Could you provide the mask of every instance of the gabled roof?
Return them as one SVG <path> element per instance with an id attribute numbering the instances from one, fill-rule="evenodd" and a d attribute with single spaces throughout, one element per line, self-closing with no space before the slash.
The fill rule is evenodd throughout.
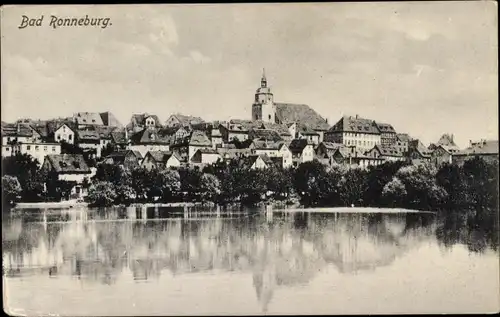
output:
<path id="1" fill-rule="evenodd" d="M 76 112 L 73 117 L 76 123 L 80 125 L 103 125 L 103 121 L 99 113 L 95 112 Z"/>
<path id="2" fill-rule="evenodd" d="M 222 157 L 229 158 L 233 158 L 241 156 L 247 156 L 252 154 L 252 153 L 251 149 L 245 148 L 246 149 L 226 148 L 217 148 L 216 150 Z"/>
<path id="3" fill-rule="evenodd" d="M 217 150 L 210 148 L 205 148 L 201 149 L 198 149 L 197 152 L 200 152 L 202 154 L 215 154 L 219 155 L 219 152 Z"/>
<path id="4" fill-rule="evenodd" d="M 117 127 L 111 126 L 96 126 L 95 129 L 98 133 L 100 137 L 100 138 L 107 139 L 111 139 L 112 137 L 111 133 L 117 130 Z"/>
<path id="5" fill-rule="evenodd" d="M 64 125 L 65 125 L 74 132 L 77 130 L 75 122 L 63 119 L 56 119 L 52 120 L 47 121 L 47 127 L 48 135 L 50 136 L 52 135 L 59 129 Z"/>
<path id="6" fill-rule="evenodd" d="M 205 122 L 201 117 L 197 117 L 189 115 L 185 115 L 177 113 L 178 114 L 173 114 L 172 117 L 174 117 L 180 122 L 178 123 L 184 126 L 189 125 L 193 125 L 200 124 Z"/>
<path id="7" fill-rule="evenodd" d="M 261 128 L 275 131 L 281 136 L 291 136 L 290 132 L 287 126 L 288 125 L 283 124 L 264 122 L 262 122 Z"/>
<path id="8" fill-rule="evenodd" d="M 132 135 L 130 139 L 131 139 L 131 143 L 135 145 L 146 144 L 170 144 L 171 138 L 168 136 L 162 136 L 158 133 L 158 129 L 154 129 L 146 128 Z"/>
<path id="9" fill-rule="evenodd" d="M 325 131 L 329 129 L 329 126 L 326 120 L 322 117 L 314 110 L 307 105 L 303 104 L 277 103 L 275 103 L 276 112 L 276 116 L 279 122 L 286 124 L 295 122 L 307 125 L 309 128 L 316 130 L 321 130 Z"/>
<path id="10" fill-rule="evenodd" d="M 129 150 L 125 150 L 123 151 L 116 151 L 112 153 L 111 153 L 105 158 L 124 158 L 129 155 L 132 155 L 139 159 L 142 159 L 142 154 L 138 151 Z"/>
<path id="11" fill-rule="evenodd" d="M 25 124 L 12 124 L 14 125 L 9 125 L 2 127 L 1 132 L 2 136 L 12 136 L 25 137 L 29 137 L 33 136 L 33 132 L 29 125 Z"/>
<path id="12" fill-rule="evenodd" d="M 391 124 L 376 122 L 376 125 L 380 133 L 396 133 L 395 129 L 394 128 Z"/>
<path id="13" fill-rule="evenodd" d="M 127 140 L 125 131 L 114 131 L 112 132 L 111 133 L 111 139 L 113 143 L 118 144 L 128 144 L 128 140 Z"/>
<path id="14" fill-rule="evenodd" d="M 211 141 L 203 131 L 196 130 L 191 133 L 191 134 L 189 142 L 189 145 L 198 146 L 211 146 Z"/>
<path id="15" fill-rule="evenodd" d="M 290 151 L 294 154 L 302 153 L 305 147 L 309 145 L 313 145 L 306 139 L 293 139 L 289 145 L 288 148 L 289 146 Z"/>
<path id="16" fill-rule="evenodd" d="M 455 154 L 456 155 L 466 155 L 483 154 L 485 155 L 490 154 L 494 154 L 498 155 L 499 151 L 499 141 L 497 140 L 480 140 L 482 141 L 471 142 L 471 143 L 468 148 L 465 149 Z"/>
<path id="17" fill-rule="evenodd" d="M 253 165 L 255 164 L 255 163 L 259 158 L 263 160 L 266 165 L 267 165 L 266 160 L 263 159 L 263 156 L 259 155 L 250 155 L 242 157 L 239 161 L 239 165 L 242 167 L 249 168 Z"/>
<path id="18" fill-rule="evenodd" d="M 45 159 L 49 161 L 54 171 L 61 174 L 72 174 L 91 173 L 91 171 L 84 159 L 83 155 L 79 154 L 50 154 L 45 156 Z"/>
<path id="19" fill-rule="evenodd" d="M 454 137 L 453 134 L 443 134 L 440 138 L 436 144 L 439 145 L 451 146 L 455 147 L 457 146 L 454 141 Z"/>
<path id="20" fill-rule="evenodd" d="M 348 116 L 344 116 L 333 126 L 327 132 L 346 132 L 355 133 L 376 134 L 380 134 L 380 133 L 374 121 L 356 116 L 357 117 Z"/>
<path id="21" fill-rule="evenodd" d="M 109 112 L 104 112 L 100 113 L 101 119 L 103 123 L 105 126 L 116 127 L 121 127 L 123 126 L 118 120 L 112 113 L 108 111 Z"/>
<path id="22" fill-rule="evenodd" d="M 410 142 L 412 139 L 408 134 L 404 133 L 397 133 L 397 135 L 396 136 L 399 141 L 404 142 Z"/>
<path id="23" fill-rule="evenodd" d="M 275 130 L 265 129 L 251 129 L 249 132 L 249 138 L 254 139 L 259 139 L 271 141 L 275 142 L 283 140 L 279 134 Z"/>
<path id="24" fill-rule="evenodd" d="M 307 125 L 303 124 L 304 123 L 299 123 L 297 126 L 297 132 L 301 133 L 303 135 L 312 135 L 319 136 L 319 133 L 314 130 Z"/>
<path id="25" fill-rule="evenodd" d="M 146 155 L 146 157 L 149 156 L 156 162 L 166 162 L 173 156 L 178 159 L 179 159 L 175 153 L 174 152 L 160 151 L 149 151 Z"/>
<path id="26" fill-rule="evenodd" d="M 229 132 L 230 131 L 235 131 L 233 132 L 241 131 L 246 132 L 253 128 L 257 129 L 261 127 L 262 125 L 262 121 L 255 121 L 245 120 L 235 119 L 231 119 L 228 125 Z"/>
<path id="27" fill-rule="evenodd" d="M 269 142 L 265 140 L 256 139 L 258 140 L 253 140 L 254 148 L 256 150 L 280 150 L 280 148 L 285 144 L 282 142 Z"/>
<path id="28" fill-rule="evenodd" d="M 153 115 L 146 113 L 142 113 L 144 114 L 133 114 L 130 123 L 126 126 L 129 127 L 133 127 L 137 126 L 141 127 L 145 125 L 145 121 L 148 117 L 152 117 L 155 121 L 155 125 L 158 129 L 162 126 L 158 116 L 157 115 Z"/>

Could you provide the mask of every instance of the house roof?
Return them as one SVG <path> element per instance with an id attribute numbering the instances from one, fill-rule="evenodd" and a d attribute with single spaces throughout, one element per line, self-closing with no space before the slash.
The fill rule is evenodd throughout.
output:
<path id="1" fill-rule="evenodd" d="M 114 131 L 112 132 L 111 133 L 111 140 L 116 144 L 127 144 L 128 142 L 125 131 Z"/>
<path id="2" fill-rule="evenodd" d="M 402 157 L 403 157 L 403 153 L 400 148 L 396 147 L 379 145 L 375 145 L 374 149 L 375 148 L 376 148 L 382 156 Z"/>
<path id="3" fill-rule="evenodd" d="M 105 157 L 108 158 L 123 157 L 123 158 L 128 155 L 133 155 L 139 159 L 142 159 L 142 154 L 138 151 L 128 150 L 124 150 L 122 151 L 116 151 L 111 153 L 107 156 Z"/>
<path id="4" fill-rule="evenodd" d="M 191 133 L 191 134 L 189 142 L 189 145 L 198 146 L 209 146 L 211 145 L 211 141 L 203 131 L 195 130 Z"/>
<path id="5" fill-rule="evenodd" d="M 302 152 L 306 146 L 311 145 L 311 143 L 306 139 L 293 139 L 289 145 L 290 146 L 288 146 L 291 152 L 295 154 L 296 153 L 302 153 Z"/>
<path id="6" fill-rule="evenodd" d="M 239 165 L 243 167 L 249 168 L 260 158 L 267 164 L 265 159 L 263 159 L 263 156 L 259 155 L 249 155 L 242 157 L 239 161 Z"/>
<path id="7" fill-rule="evenodd" d="M 112 113 L 108 111 L 109 112 L 104 112 L 100 113 L 101 119 L 103 123 L 105 126 L 116 127 L 124 127 Z"/>
<path id="8" fill-rule="evenodd" d="M 260 128 L 272 130 L 277 132 L 280 136 L 291 136 L 290 132 L 287 126 L 288 125 L 275 123 L 263 122 Z"/>
<path id="9" fill-rule="evenodd" d="M 173 152 L 161 151 L 150 151 L 145 155 L 147 156 L 151 156 L 155 162 L 166 162 L 173 156 L 178 159 L 178 157 Z"/>
<path id="10" fill-rule="evenodd" d="M 187 125 L 194 125 L 204 123 L 206 122 L 200 117 L 197 117 L 189 115 L 184 115 L 179 113 L 171 115 L 174 117 L 178 120 L 180 124 L 184 126 Z"/>
<path id="11" fill-rule="evenodd" d="M 77 133 L 78 139 L 80 142 L 83 141 L 94 141 L 99 142 L 100 140 L 100 135 L 98 131 L 94 130 L 78 130 Z"/>
<path id="12" fill-rule="evenodd" d="M 163 136 L 158 133 L 158 129 L 156 129 L 144 128 L 144 129 L 132 135 L 130 139 L 132 144 L 138 145 L 143 144 L 170 144 L 171 138 L 168 136 Z"/>
<path id="13" fill-rule="evenodd" d="M 276 116 L 279 122 L 286 124 L 295 122 L 304 124 L 315 130 L 323 130 L 325 131 L 329 129 L 329 126 L 326 120 L 322 117 L 314 110 L 307 105 L 303 104 L 277 103 L 275 103 L 276 112 Z"/>
<path id="14" fill-rule="evenodd" d="M 436 144 L 439 145 L 452 146 L 456 147 L 456 145 L 454 141 L 454 135 L 452 134 L 443 134 L 440 138 Z"/>
<path id="15" fill-rule="evenodd" d="M 303 135 L 314 135 L 319 136 L 319 133 L 317 132 L 307 125 L 302 123 L 299 123 L 297 126 L 297 132 L 301 133 Z"/>
<path id="16" fill-rule="evenodd" d="M 22 124 L 18 123 L 20 124 L 15 124 L 4 126 L 2 127 L 1 132 L 2 136 L 14 136 L 25 137 L 29 137 L 33 136 L 33 132 L 29 125 L 26 124 Z"/>
<path id="17" fill-rule="evenodd" d="M 348 132 L 355 133 L 376 134 L 380 134 L 380 133 L 374 121 L 356 116 L 357 117 L 347 116 L 343 116 L 336 124 L 329 129 L 329 132 Z"/>
<path id="18" fill-rule="evenodd" d="M 99 113 L 95 112 L 76 112 L 73 117 L 76 123 L 80 125 L 103 125 L 103 121 Z"/>
<path id="19" fill-rule="evenodd" d="M 396 133 L 395 129 L 394 128 L 391 124 L 376 122 L 376 125 L 380 133 Z"/>
<path id="20" fill-rule="evenodd" d="M 344 147 L 344 144 L 340 143 L 327 142 L 323 142 L 318 146 L 323 146 L 328 150 L 335 150 L 340 147 Z"/>
<path id="21" fill-rule="evenodd" d="M 133 114 L 130 123 L 126 126 L 128 127 L 143 126 L 145 125 L 145 121 L 148 117 L 152 117 L 155 121 L 155 125 L 158 129 L 159 128 L 161 127 L 161 123 L 158 116 L 157 115 L 153 115 L 146 113 L 142 113 L 144 114 Z"/>
<path id="22" fill-rule="evenodd" d="M 408 134 L 404 133 L 397 133 L 397 135 L 396 135 L 398 140 L 402 142 L 410 142 L 412 139 Z"/>
<path id="23" fill-rule="evenodd" d="M 91 171 L 84 159 L 83 155 L 79 154 L 48 154 L 44 159 L 48 160 L 55 172 L 62 174 L 85 173 L 90 173 Z"/>
<path id="24" fill-rule="evenodd" d="M 235 119 L 231 119 L 228 125 L 228 129 L 231 131 L 248 131 L 253 128 L 257 129 L 261 127 L 262 125 L 262 121 L 255 121 L 245 120 Z"/>
<path id="25" fill-rule="evenodd" d="M 64 125 L 65 125 L 69 128 L 74 132 L 77 130 L 75 124 L 75 122 L 64 119 L 53 119 L 55 120 L 51 120 L 47 121 L 47 128 L 48 134 L 49 136 L 53 135 L 56 131 Z"/>
<path id="26" fill-rule="evenodd" d="M 252 154 L 252 153 L 251 149 L 246 148 L 246 149 L 226 148 L 217 148 L 216 151 L 222 156 L 226 158 L 234 158 L 240 156 L 247 156 Z"/>
<path id="27" fill-rule="evenodd" d="M 275 130 L 265 129 L 251 129 L 249 132 L 249 138 L 254 139 L 260 139 L 265 140 L 272 141 L 274 142 L 283 140 L 279 134 Z"/>
<path id="28" fill-rule="evenodd" d="M 278 150 L 285 144 L 282 142 L 269 142 L 265 140 L 260 140 L 258 139 L 253 141 L 255 151 L 256 150 Z"/>
<path id="29" fill-rule="evenodd" d="M 98 133 L 100 137 L 100 138 L 107 139 L 111 139 L 112 137 L 111 133 L 117 130 L 117 127 L 113 126 L 96 126 L 95 129 Z"/>
<path id="30" fill-rule="evenodd" d="M 217 150 L 210 148 L 206 148 L 202 149 L 198 149 L 197 152 L 199 152 L 203 154 L 215 154 L 219 155 L 219 152 Z"/>
<path id="31" fill-rule="evenodd" d="M 498 155 L 499 151 L 499 141 L 497 140 L 480 140 L 482 141 L 471 142 L 470 146 L 467 148 L 455 154 L 456 155 L 464 155 L 485 154 L 494 154 Z"/>

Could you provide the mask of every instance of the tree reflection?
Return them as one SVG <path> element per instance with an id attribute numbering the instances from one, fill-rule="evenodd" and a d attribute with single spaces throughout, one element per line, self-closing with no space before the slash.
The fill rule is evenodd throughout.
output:
<path id="1" fill-rule="evenodd" d="M 146 221 L 141 210 L 128 209 L 114 212 L 100 211 L 91 215 L 84 212 L 68 213 L 66 222 L 31 222 L 21 218 L 3 222 L 2 240 L 4 263 L 4 275 L 15 276 L 26 274 L 45 274 L 50 277 L 68 275 L 84 281 L 105 284 L 113 284 L 120 278 L 127 278 L 124 272 L 130 272 L 133 283 L 159 279 L 164 269 L 175 275 L 211 271 L 244 271 L 252 273 L 257 299 L 265 313 L 271 303 L 273 295 L 279 288 L 307 284 L 326 266 L 334 267 L 343 274 L 355 274 L 364 270 L 372 270 L 389 265 L 396 259 L 423 242 L 437 238 L 440 243 L 449 246 L 459 243 L 466 244 L 471 252 L 481 252 L 489 248 L 497 250 L 498 226 L 491 218 L 480 217 L 475 214 L 451 213 L 443 218 L 428 214 L 355 214 L 274 213 L 271 220 L 267 215 L 249 215 L 234 219 L 210 218 L 202 220 L 174 219 L 162 221 Z M 146 212 L 145 218 L 155 217 Z"/>

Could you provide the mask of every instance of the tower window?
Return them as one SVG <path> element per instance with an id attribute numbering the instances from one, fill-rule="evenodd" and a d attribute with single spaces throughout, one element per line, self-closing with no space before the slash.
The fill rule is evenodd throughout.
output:
<path id="1" fill-rule="evenodd" d="M 271 115 L 268 116 L 269 120 L 271 120 Z"/>

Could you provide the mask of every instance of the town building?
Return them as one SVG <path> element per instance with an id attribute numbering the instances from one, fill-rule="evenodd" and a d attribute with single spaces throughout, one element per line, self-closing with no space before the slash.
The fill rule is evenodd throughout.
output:
<path id="1" fill-rule="evenodd" d="M 224 147 L 220 147 L 215 150 L 221 155 L 221 156 L 224 160 L 228 160 L 237 159 L 242 157 L 249 156 L 253 154 L 252 149 L 246 148 L 238 148 L 227 146 L 225 145 Z"/>
<path id="2" fill-rule="evenodd" d="M 483 140 L 478 141 L 470 141 L 468 147 L 463 150 L 453 154 L 452 158 L 452 162 L 461 165 L 466 161 L 478 157 L 490 162 L 498 162 L 499 156 L 499 140 Z"/>
<path id="3" fill-rule="evenodd" d="M 302 139 L 306 139 L 311 143 L 317 146 L 320 142 L 320 133 L 312 129 L 308 126 L 303 124 L 297 124 L 296 127 L 296 138 Z"/>
<path id="4" fill-rule="evenodd" d="M 394 128 L 391 124 L 376 122 L 375 123 L 375 124 L 380 133 L 381 143 L 382 146 L 387 146 L 392 145 L 396 142 L 397 138 L 397 134 Z"/>
<path id="5" fill-rule="evenodd" d="M 409 144 L 412 140 L 412 139 L 408 134 L 404 133 L 397 133 L 396 135 L 396 139 L 394 145 L 395 146 L 402 152 L 403 152 L 406 156 L 409 149 Z"/>
<path id="6" fill-rule="evenodd" d="M 305 162 L 312 161 L 314 158 L 314 148 L 312 143 L 305 139 L 295 139 L 291 141 L 288 147 L 292 154 L 292 163 L 294 167 L 296 167 Z"/>
<path id="7" fill-rule="evenodd" d="M 148 127 L 150 128 L 145 128 L 141 131 L 137 132 L 130 136 L 130 144 L 128 147 L 129 150 L 138 151 L 145 158 L 146 153 L 150 151 L 157 151 L 168 152 L 170 149 L 170 145 L 171 141 L 170 137 L 166 136 L 160 134 L 158 129 L 153 127 Z"/>
<path id="8" fill-rule="evenodd" d="M 220 130 L 222 137 L 224 143 L 228 143 L 232 142 L 236 140 L 242 142 L 249 138 L 249 130 L 260 127 L 260 122 L 254 122 L 247 120 L 232 119 L 225 125 L 220 125 Z"/>
<path id="9" fill-rule="evenodd" d="M 182 162 L 189 162 L 197 150 L 202 149 L 209 149 L 213 147 L 210 140 L 206 134 L 202 131 L 196 130 L 191 132 L 191 135 L 180 142 L 172 144 L 171 147 L 172 151 L 176 152 L 178 156 Z"/>
<path id="10" fill-rule="evenodd" d="M 284 168 L 288 168 L 293 166 L 292 153 L 287 145 L 284 141 L 273 142 L 269 142 L 264 140 L 254 140 L 252 143 L 253 146 L 251 148 L 253 154 L 264 155 L 270 158 L 278 157 L 282 158 L 280 163 Z"/>
<path id="11" fill-rule="evenodd" d="M 105 164 L 118 165 L 130 169 L 136 168 L 140 166 L 143 158 L 140 152 L 136 151 L 128 150 L 124 150 L 118 151 L 112 153 L 105 157 L 103 161 Z"/>
<path id="12" fill-rule="evenodd" d="M 261 169 L 265 169 L 269 167 L 264 158 L 260 155 L 248 155 L 250 156 L 241 157 L 240 160 L 240 164 L 242 167 L 254 170 Z"/>
<path id="13" fill-rule="evenodd" d="M 130 144 L 130 140 L 128 136 L 128 131 L 125 129 L 121 130 L 116 130 L 111 132 L 111 144 L 113 144 L 115 150 L 119 151 L 120 150 L 124 150 L 128 148 Z"/>
<path id="14" fill-rule="evenodd" d="M 49 173 L 54 173 L 57 177 L 58 180 L 63 180 L 73 182 L 75 183 L 71 190 L 71 197 L 81 197 L 84 193 L 84 188 L 81 186 L 85 178 L 90 179 L 93 175 L 92 171 L 86 163 L 82 154 L 47 154 L 41 167 L 43 171 Z"/>
<path id="15" fill-rule="evenodd" d="M 177 168 L 181 166 L 181 161 L 174 152 L 156 151 L 149 151 L 147 153 L 142 161 L 141 165 L 148 170 L 155 169 Z"/>
<path id="16" fill-rule="evenodd" d="M 77 129 L 83 129 L 89 127 L 97 126 L 101 126 L 104 125 L 100 114 L 96 112 L 78 112 L 73 115 L 73 119 L 74 121 L 77 125 Z"/>
<path id="17" fill-rule="evenodd" d="M 281 139 L 287 141 L 291 141 L 296 136 L 291 134 L 289 129 L 288 129 L 287 125 L 283 124 L 274 123 L 268 122 L 262 122 L 260 128 L 260 129 L 271 130 L 277 132 Z"/>
<path id="18" fill-rule="evenodd" d="M 454 147 L 453 147 L 446 145 L 434 145 L 430 151 L 431 159 L 431 164 L 432 162 L 435 166 L 439 166 L 445 163 L 451 164 L 452 163 L 452 159 L 453 153 L 455 153 L 459 151 L 455 151 Z M 430 146 L 429 149 L 431 148 Z"/>
<path id="19" fill-rule="evenodd" d="M 248 138 L 252 140 L 257 139 L 264 140 L 270 142 L 276 142 L 283 141 L 283 140 L 280 136 L 275 130 L 265 129 L 257 129 L 251 128 L 253 129 L 250 129 L 248 134 Z"/>
<path id="20" fill-rule="evenodd" d="M 130 121 L 126 126 L 127 130 L 133 132 L 131 133 L 136 133 L 142 131 L 147 128 L 154 128 L 158 129 L 162 127 L 160 120 L 157 115 L 147 114 L 149 113 L 145 113 L 143 114 L 133 114 Z"/>
<path id="21" fill-rule="evenodd" d="M 326 165 L 330 165 L 332 161 L 331 159 L 336 150 L 340 147 L 344 147 L 344 145 L 340 143 L 325 142 L 321 142 L 318 146 L 315 151 L 315 156 L 318 160 L 320 162 Z"/>
<path id="22" fill-rule="evenodd" d="M 46 156 L 50 154 L 61 154 L 61 143 L 51 143 L 37 142 L 35 143 L 20 143 L 13 146 L 13 155 L 18 154 L 16 153 L 23 154 L 27 154 L 31 156 L 38 161 L 39 164 L 42 165 Z"/>
<path id="23" fill-rule="evenodd" d="M 381 136 L 376 124 L 375 121 L 362 118 L 357 115 L 355 117 L 349 116 L 344 116 L 333 126 L 325 133 L 325 141 L 335 143 L 341 143 L 347 146 L 355 146 L 362 151 L 367 151 L 371 149 L 376 145 L 381 145 Z"/>
<path id="24" fill-rule="evenodd" d="M 205 122 L 202 118 L 188 115 L 183 115 L 178 113 L 172 115 L 166 120 L 165 125 L 167 127 L 190 127 L 194 125 L 200 124 Z"/>
<path id="25" fill-rule="evenodd" d="M 370 150 L 366 152 L 365 153 L 366 156 L 374 158 L 379 158 L 384 160 L 385 161 L 404 161 L 406 158 L 404 154 L 401 150 L 400 148 L 394 146 L 388 145 L 384 145 L 380 144 L 382 145 L 376 145 Z"/>
<path id="26" fill-rule="evenodd" d="M 324 133 L 329 129 L 328 122 L 315 111 L 307 105 L 303 104 L 280 103 L 274 101 L 274 97 L 268 84 L 264 71 L 261 81 L 261 84 L 255 94 L 254 102 L 252 105 L 252 121 L 261 121 L 271 123 L 275 123 L 287 125 L 295 123 L 306 125 L 311 129 L 318 132 L 320 141 L 322 141 Z M 295 133 L 291 133 L 291 139 L 296 137 Z"/>
<path id="27" fill-rule="evenodd" d="M 331 159 L 330 165 L 333 165 L 334 163 L 343 165 L 356 166 L 362 168 L 367 168 L 370 166 L 376 166 L 384 163 L 384 158 L 366 155 L 362 149 L 359 149 L 355 146 L 343 146 L 345 147 L 340 147 L 336 150 Z"/>
<path id="28" fill-rule="evenodd" d="M 76 130 L 66 123 L 59 123 L 61 124 L 56 123 L 54 127 L 54 140 L 57 142 L 65 142 L 69 144 L 74 144 L 75 142 L 75 132 Z"/>
<path id="29" fill-rule="evenodd" d="M 222 156 L 219 153 L 219 152 L 212 148 L 204 148 L 202 149 L 198 149 L 193 155 L 190 160 L 191 165 L 192 164 L 196 164 L 203 165 L 214 164 L 221 160 L 222 160 Z"/>
<path id="30" fill-rule="evenodd" d="M 86 153 L 90 154 L 89 158 L 90 157 L 98 158 L 101 157 L 101 142 L 99 132 L 96 130 L 77 130 L 77 146 L 81 149 Z"/>
<path id="31" fill-rule="evenodd" d="M 456 153 L 460 151 L 460 149 L 456 144 L 454 141 L 454 135 L 452 134 L 443 134 L 438 141 L 438 142 L 430 144 L 428 148 L 430 151 L 434 151 L 436 149 L 440 146 L 444 146 L 444 149 L 452 154 Z"/>
<path id="32" fill-rule="evenodd" d="M 411 163 L 416 165 L 421 164 L 426 164 L 431 162 L 431 155 L 432 151 L 427 148 L 421 141 L 417 139 L 412 139 L 409 143 L 408 147 L 407 158 Z"/>
<path id="33" fill-rule="evenodd" d="M 224 143 L 224 141 L 220 130 L 221 124 L 217 122 L 216 123 L 214 122 L 211 128 L 210 138 L 212 143 L 213 148 L 215 149 L 219 147 L 222 147 Z"/>

